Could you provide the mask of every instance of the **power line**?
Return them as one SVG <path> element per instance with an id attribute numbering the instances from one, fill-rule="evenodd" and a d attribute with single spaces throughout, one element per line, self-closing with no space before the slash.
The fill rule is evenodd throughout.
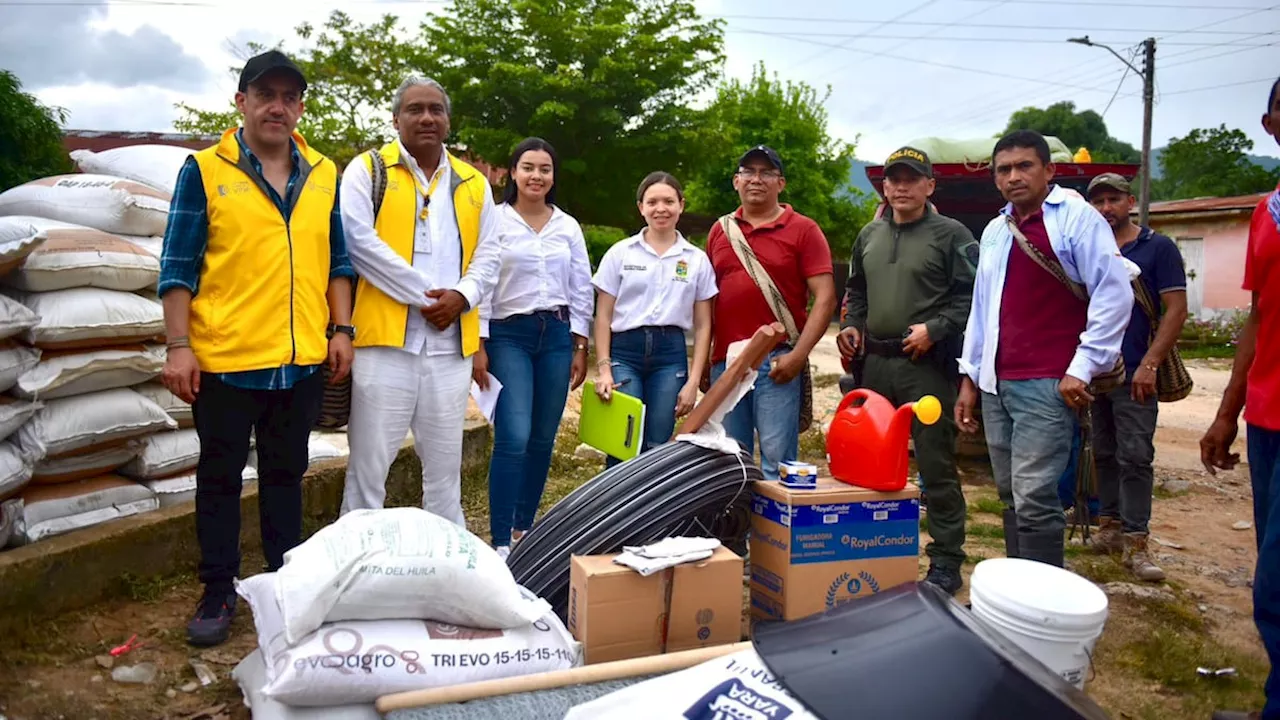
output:
<path id="1" fill-rule="evenodd" d="M 893 23 L 937 2 L 937 0 L 927 0 L 922 4 L 914 7 L 896 16 L 877 25 L 866 31 L 866 34 L 886 25 Z M 799 63 L 787 68 L 787 70 L 794 70 L 821 56 L 830 51 L 823 51 L 814 54 Z M 853 38 L 849 39 L 837 46 L 827 46 L 836 49 L 843 49 Z"/>
<path id="2" fill-rule="evenodd" d="M 1136 52 L 1131 52 L 1129 62 L 1125 67 L 1124 72 L 1111 97 L 1101 115 L 1104 118 L 1117 97 L 1122 86 L 1132 68 L 1128 66 L 1136 59 Z"/>
<path id="3" fill-rule="evenodd" d="M 901 26 L 983 28 L 1009 31 L 1030 30 L 1039 30 L 1065 32 L 1070 31 L 1095 31 L 1098 26 L 1036 25 L 1015 25 L 994 23 L 939 22 L 902 20 L 894 23 Z M 776 16 L 717 14 L 711 14 L 707 16 L 729 20 L 740 20 L 770 22 L 799 22 L 825 24 L 879 24 L 883 21 L 828 17 Z M 1151 35 L 1163 33 L 1186 34 L 1242 35 L 1251 35 L 1254 31 L 1204 30 L 1198 29 L 1190 30 L 1149 29 L 1125 28 L 1129 31 L 1145 35 Z"/>
<path id="4" fill-rule="evenodd" d="M 1024 44 L 1045 44 L 1060 45 L 1064 42 L 1062 38 L 1021 38 L 1004 36 L 1000 37 L 957 37 L 953 36 L 939 37 L 891 35 L 872 35 L 860 34 L 852 35 L 840 33 L 822 33 L 804 32 L 804 37 L 819 37 L 855 39 L 864 39 L 870 41 L 893 40 L 901 41 L 968 42 Z M 1265 44 L 1245 44 L 1229 41 L 1224 43 L 1164 42 L 1162 46 L 1219 47 L 1227 46 L 1248 47 L 1265 47 Z M 725 32 L 739 34 L 757 34 L 772 35 L 776 33 L 768 31 L 741 28 L 731 29 Z M 1104 44 L 1131 44 L 1136 41 L 1116 39 L 1094 39 L 1094 42 Z"/>
<path id="5" fill-rule="evenodd" d="M 1275 82 L 1275 77 L 1269 76 L 1255 79 L 1195 88 L 1177 90 L 1161 94 L 1165 97 L 1175 95 L 1179 95 L 1239 86 L 1263 83 L 1268 83 Z"/>
<path id="6" fill-rule="evenodd" d="M 1272 10 L 1276 7 L 1209 5 L 1188 5 L 1161 3 L 1145 3 L 1125 2 L 1122 7 L 1126 9 L 1135 8 L 1158 9 L 1197 10 Z M 1062 7 L 1062 3 L 1057 0 L 1006 0 L 1010 4 L 1015 4 L 1052 7 L 1058 8 Z M 1115 9 L 1119 6 L 1114 2 L 1074 0 L 1070 3 L 1071 7 L 1096 6 Z M 958 0 L 973 2 L 985 2 L 990 0 Z"/>

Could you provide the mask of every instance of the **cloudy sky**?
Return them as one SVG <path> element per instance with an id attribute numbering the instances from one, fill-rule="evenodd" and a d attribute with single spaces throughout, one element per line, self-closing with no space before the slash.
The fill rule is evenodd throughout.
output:
<path id="1" fill-rule="evenodd" d="M 784 77 L 832 89 L 828 104 L 833 134 L 857 144 L 859 158 L 879 160 L 896 147 L 921 136 L 980 137 L 999 132 L 1014 109 L 1066 100 L 1103 112 L 1112 134 L 1139 146 L 1142 126 L 1141 80 L 1105 49 L 1065 43 L 1066 38 L 1087 35 L 1128 57 L 1145 37 L 1157 37 L 1157 98 L 1153 136 L 1156 147 L 1194 128 L 1225 125 L 1246 130 L 1259 154 L 1280 155 L 1275 143 L 1258 127 L 1270 80 L 1280 73 L 1280 5 L 1263 0 L 1138 0 L 1123 4 L 1110 0 L 862 0 L 854 2 L 735 0 L 695 0 L 704 14 L 726 19 L 727 74 L 746 78 L 759 60 Z M 298 47 L 292 29 L 303 18 L 321 22 L 330 9 L 340 7 L 359 20 L 371 20 L 388 11 L 403 17 L 407 27 L 444 4 L 438 1 L 314 0 L 307 2 L 248 0 L 0 0 L 0 67 L 11 70 L 42 100 L 68 110 L 68 127 L 101 130 L 168 130 L 177 113 L 174 102 L 221 109 L 236 89 L 228 68 L 240 62 L 232 50 L 250 40 Z"/>

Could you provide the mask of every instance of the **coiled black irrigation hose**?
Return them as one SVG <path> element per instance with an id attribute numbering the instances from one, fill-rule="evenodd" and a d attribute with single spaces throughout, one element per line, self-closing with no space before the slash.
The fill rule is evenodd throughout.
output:
<path id="1" fill-rule="evenodd" d="M 562 620 L 567 617 L 570 556 L 621 552 L 624 545 L 642 545 L 672 536 L 692 535 L 718 538 L 728 548 L 742 555 L 750 522 L 751 483 L 764 477 L 746 454 L 731 455 L 685 442 L 670 442 L 602 472 L 558 502 L 537 522 L 512 551 L 508 563 L 516 581 L 550 603 Z"/>

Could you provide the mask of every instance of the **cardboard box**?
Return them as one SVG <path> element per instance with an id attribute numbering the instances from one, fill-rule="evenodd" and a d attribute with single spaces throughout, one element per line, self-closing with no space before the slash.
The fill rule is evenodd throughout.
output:
<path id="1" fill-rule="evenodd" d="M 780 483 L 787 487 L 795 489 L 815 489 L 818 475 L 818 468 L 814 464 L 797 462 L 781 462 L 779 468 Z"/>
<path id="2" fill-rule="evenodd" d="M 688 563 L 645 577 L 631 569 L 613 562 L 615 555 L 573 556 L 567 628 L 582 645 L 586 664 L 628 659 L 740 641 L 743 609 L 742 590 L 743 558 L 721 546 L 710 559 L 696 563 Z"/>
<path id="3" fill-rule="evenodd" d="M 919 546 L 919 488 L 910 484 L 898 493 L 879 493 L 851 486 L 829 478 L 819 478 L 815 490 L 790 489 L 775 481 L 755 482 L 750 543 L 751 573 L 751 611 L 754 618 L 773 620 L 793 620 L 816 614 L 858 597 L 862 597 L 917 579 Z"/>

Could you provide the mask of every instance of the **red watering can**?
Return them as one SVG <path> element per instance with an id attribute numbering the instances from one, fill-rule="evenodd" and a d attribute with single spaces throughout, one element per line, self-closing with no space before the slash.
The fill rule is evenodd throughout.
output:
<path id="1" fill-rule="evenodd" d="M 913 416 L 928 426 L 936 423 L 941 417 L 941 403 L 936 397 L 929 395 L 895 409 L 886 398 L 870 390 L 859 388 L 848 393 L 839 404 L 827 435 L 827 451 L 831 476 L 847 484 L 882 492 L 897 492 L 907 484 L 908 448 Z"/>

